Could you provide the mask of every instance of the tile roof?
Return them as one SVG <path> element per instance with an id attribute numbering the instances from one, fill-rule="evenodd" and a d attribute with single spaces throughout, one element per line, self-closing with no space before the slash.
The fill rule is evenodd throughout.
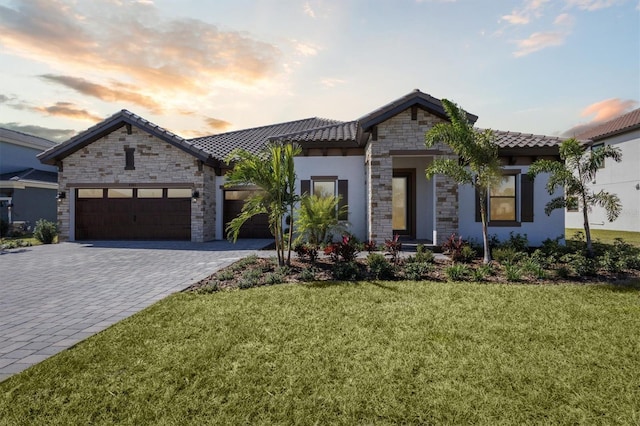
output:
<path id="1" fill-rule="evenodd" d="M 126 123 L 133 125 L 187 152 L 204 161 L 209 160 L 209 154 L 200 148 L 192 145 L 183 138 L 127 110 L 124 109 L 102 121 L 64 142 L 45 151 L 37 156 L 40 161 L 49 164 L 55 164 L 56 161 L 65 157 L 107 134 L 112 132 Z"/>
<path id="2" fill-rule="evenodd" d="M 577 139 L 587 140 L 597 140 L 636 129 L 640 127 L 640 108 L 637 109 L 616 118 L 601 124 L 577 135 Z"/>
<path id="3" fill-rule="evenodd" d="M 52 183 L 57 183 L 57 173 L 48 171 L 39 170 L 34 168 L 19 171 L 0 174 L 0 181 L 34 181 Z"/>
<path id="4" fill-rule="evenodd" d="M 314 129 L 318 129 L 341 124 L 340 121 L 314 117 L 305 119 L 230 132 L 215 135 L 196 138 L 188 140 L 187 142 L 198 148 L 207 152 L 214 157 L 223 160 L 234 148 L 242 148 L 254 153 L 258 152 L 271 140 L 279 136 L 292 134 L 303 133 Z"/>
<path id="5" fill-rule="evenodd" d="M 357 143 L 358 125 L 358 121 L 351 121 L 349 122 L 340 122 L 336 124 L 288 134 L 280 135 L 270 138 L 271 141 L 282 141 L 297 142 L 303 144 L 307 142 L 350 142 Z"/>
<path id="6" fill-rule="evenodd" d="M 538 135 L 516 132 L 493 130 L 497 144 L 502 148 L 513 148 L 554 147 L 559 145 L 565 138 L 541 135 Z"/>

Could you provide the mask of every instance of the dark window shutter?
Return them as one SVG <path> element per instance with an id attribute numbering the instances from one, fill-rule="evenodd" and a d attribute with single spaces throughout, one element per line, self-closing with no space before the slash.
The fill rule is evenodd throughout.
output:
<path id="1" fill-rule="evenodd" d="M 521 222 L 534 222 L 534 181 L 529 175 L 525 174 L 521 174 Z"/>
<path id="2" fill-rule="evenodd" d="M 338 195 L 340 198 L 338 205 L 338 209 L 340 209 L 344 206 L 348 206 L 348 180 L 338 180 Z M 339 220 L 348 220 L 348 212 L 344 211 L 346 212 L 338 217 Z"/>
<path id="3" fill-rule="evenodd" d="M 305 193 L 309 195 L 311 194 L 311 181 L 309 180 L 301 180 L 301 195 L 304 195 Z"/>
<path id="4" fill-rule="evenodd" d="M 475 221 L 477 222 L 481 222 L 482 220 L 481 215 L 480 196 L 479 192 L 477 188 L 475 188 Z M 487 204 L 486 200 L 484 200 L 486 208 Z"/>

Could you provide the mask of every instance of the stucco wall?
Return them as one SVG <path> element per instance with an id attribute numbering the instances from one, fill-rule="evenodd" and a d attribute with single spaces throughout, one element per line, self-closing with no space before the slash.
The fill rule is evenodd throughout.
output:
<path id="1" fill-rule="evenodd" d="M 202 196 L 191 206 L 191 235 L 193 241 L 201 241 L 209 237 L 213 238 L 211 231 L 215 222 L 215 202 L 211 202 L 212 197 L 209 187 L 204 188 L 205 176 L 211 176 L 211 171 L 205 172 L 206 166 L 199 170 L 197 158 L 133 126 L 131 134 L 123 127 L 68 156 L 63 162 L 63 171 L 59 173 L 59 190 L 67 192 L 67 198 L 58 204 L 58 219 L 62 241 L 73 237 L 73 202 L 75 184 L 94 184 L 98 187 L 107 187 L 113 184 L 178 184 L 198 190 Z M 134 148 L 135 170 L 125 170 L 125 148 Z M 205 215 L 208 219 L 205 225 Z"/>
<path id="2" fill-rule="evenodd" d="M 47 171 L 56 172 L 57 168 L 54 166 L 44 165 L 35 157 L 43 151 L 43 150 L 23 146 L 0 140 L 0 174 L 19 171 L 31 168 Z"/>
<path id="3" fill-rule="evenodd" d="M 596 192 L 603 190 L 618 195 L 622 204 L 622 212 L 618 219 L 613 222 L 607 222 L 605 209 L 595 206 L 589 214 L 590 227 L 594 229 L 615 230 L 640 232 L 640 190 L 636 186 L 640 186 L 640 130 L 631 132 L 606 139 L 604 143 L 620 148 L 622 155 L 622 160 L 619 164 L 609 158 L 605 162 L 605 167 L 597 172 L 595 182 L 589 186 Z M 566 226 L 570 228 L 583 228 L 583 217 L 582 212 L 566 212 Z"/>
<path id="4" fill-rule="evenodd" d="M 417 120 L 411 120 L 411 110 L 410 108 L 377 125 L 377 140 L 370 140 L 366 148 L 366 166 L 368 187 L 367 200 L 371 207 L 367 220 L 367 228 L 368 238 L 375 240 L 382 240 L 392 237 L 392 187 L 393 159 L 389 151 L 396 150 L 425 150 L 424 135 L 434 125 L 444 120 L 421 109 L 417 109 Z M 458 202 L 457 185 L 449 178 L 442 176 L 436 176 L 436 229 L 439 235 L 447 235 L 458 231 Z M 451 155 L 451 150 L 447 145 L 438 144 L 431 149 L 442 151 L 441 157 Z"/>
<path id="5" fill-rule="evenodd" d="M 488 227 L 489 235 L 496 235 L 501 241 L 509 238 L 510 232 L 523 234 L 527 234 L 529 242 L 532 246 L 539 246 L 547 238 L 555 238 L 559 236 L 564 236 L 564 214 L 562 210 L 554 210 L 549 217 L 544 212 L 545 206 L 551 199 L 559 196 L 560 192 L 552 195 L 548 194 L 545 185 L 549 174 L 541 174 L 536 177 L 534 185 L 534 222 L 523 222 L 521 226 L 505 227 Z M 469 185 L 460 185 L 459 190 L 459 207 L 460 227 L 459 234 L 466 239 L 473 239 L 480 243 L 482 242 L 482 229 L 481 222 L 475 222 L 475 189 Z M 520 169 L 525 174 L 528 170 L 528 166 L 517 166 L 515 167 L 505 167 L 505 169 Z M 517 204 L 521 201 L 518 197 Z"/>

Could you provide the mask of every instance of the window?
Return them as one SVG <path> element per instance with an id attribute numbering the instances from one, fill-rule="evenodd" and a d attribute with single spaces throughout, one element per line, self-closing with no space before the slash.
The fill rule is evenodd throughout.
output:
<path id="1" fill-rule="evenodd" d="M 79 198 L 103 198 L 103 189 L 101 188 L 81 188 L 83 189 L 78 189 L 77 196 Z"/>
<path id="2" fill-rule="evenodd" d="M 504 172 L 509 173 L 514 173 L 505 175 L 501 183 L 493 188 L 490 188 L 488 198 L 485 202 L 488 214 L 489 224 L 493 226 L 517 226 L 521 223 L 534 221 L 534 180 L 529 177 L 526 173 L 518 174 L 519 170 L 515 170 L 511 169 Z M 480 200 L 476 189 L 476 208 L 475 210 L 476 222 L 481 222 L 480 205 Z"/>
<path id="3" fill-rule="evenodd" d="M 108 199 L 109 198 L 132 198 L 133 196 L 133 189 L 127 188 L 109 188 L 107 192 Z"/>
<path id="4" fill-rule="evenodd" d="M 490 188 L 489 195 L 489 215 L 490 221 L 516 221 L 516 176 L 504 176 L 500 185 Z"/>
<path id="5" fill-rule="evenodd" d="M 134 156 L 135 148 L 125 148 L 125 170 L 135 170 L 134 160 Z"/>
<path id="6" fill-rule="evenodd" d="M 192 194 L 192 193 L 191 189 L 187 188 L 168 188 L 167 191 L 167 197 L 170 198 L 191 198 Z"/>
<path id="7" fill-rule="evenodd" d="M 348 205 L 348 180 L 342 180 L 335 176 L 312 176 L 310 180 L 301 180 L 301 194 L 305 193 L 320 196 L 334 195 L 340 197 L 338 204 L 338 208 L 339 210 Z M 348 220 L 348 212 L 343 213 L 345 214 L 340 215 L 339 220 Z"/>
<path id="8" fill-rule="evenodd" d="M 163 196 L 163 189 L 161 188 L 141 188 L 137 189 L 137 197 L 140 198 L 162 198 Z"/>

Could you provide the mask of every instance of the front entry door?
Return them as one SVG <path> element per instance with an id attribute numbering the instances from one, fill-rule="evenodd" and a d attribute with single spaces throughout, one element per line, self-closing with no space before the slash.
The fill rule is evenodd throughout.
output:
<path id="1" fill-rule="evenodd" d="M 393 171 L 392 186 L 392 221 L 393 233 L 415 240 L 415 169 L 396 169 Z"/>

